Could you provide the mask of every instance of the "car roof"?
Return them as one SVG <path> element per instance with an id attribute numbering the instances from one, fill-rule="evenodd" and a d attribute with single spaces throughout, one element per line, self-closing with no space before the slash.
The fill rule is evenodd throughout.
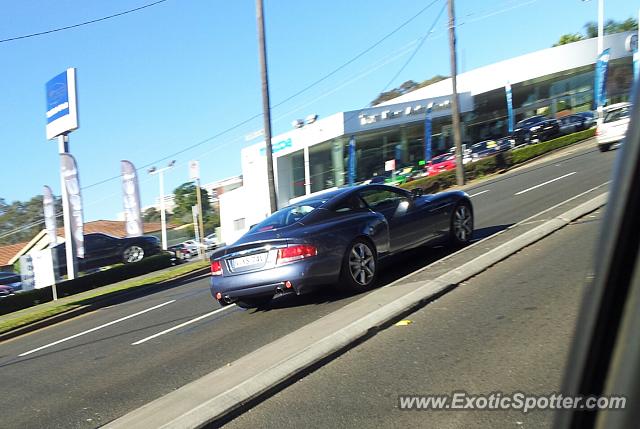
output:
<path id="1" fill-rule="evenodd" d="M 614 104 L 604 107 L 604 109 L 602 110 L 607 111 L 614 110 L 625 107 L 628 107 L 632 104 L 629 102 L 623 102 Z"/>

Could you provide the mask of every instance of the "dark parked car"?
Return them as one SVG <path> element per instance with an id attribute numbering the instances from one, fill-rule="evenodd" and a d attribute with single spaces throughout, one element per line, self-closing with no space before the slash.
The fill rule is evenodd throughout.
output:
<path id="1" fill-rule="evenodd" d="M 561 118 L 558 120 L 560 124 L 560 134 L 565 135 L 584 130 L 590 127 L 588 124 L 588 119 L 581 115 L 576 114 L 572 114 Z"/>
<path id="2" fill-rule="evenodd" d="M 5 297 L 13 294 L 14 293 L 14 289 L 10 286 L 6 285 L 0 285 L 0 298 L 4 298 Z"/>
<path id="3" fill-rule="evenodd" d="M 593 111 L 587 111 L 583 112 L 580 112 L 573 114 L 585 118 L 585 129 L 592 128 L 590 127 L 596 126 L 597 122 L 597 113 Z"/>
<path id="4" fill-rule="evenodd" d="M 471 157 L 473 161 L 502 152 L 509 150 L 513 148 L 515 144 L 514 140 L 505 137 L 497 140 L 488 140 L 476 143 L 471 146 Z"/>
<path id="5" fill-rule="evenodd" d="M 551 119 L 540 115 L 528 118 L 521 121 L 516 124 L 513 135 L 517 145 L 528 144 L 538 141 L 542 141 L 547 140 L 559 134 L 560 126 L 559 121 L 555 119 Z"/>
<path id="6" fill-rule="evenodd" d="M 118 238 L 108 235 L 100 233 L 84 234 L 85 258 L 78 258 L 79 270 L 84 271 L 90 269 L 97 268 L 118 263 L 132 263 L 140 261 L 144 258 L 158 253 L 162 250 L 159 239 L 153 236 L 145 236 L 122 238 Z M 66 263 L 65 244 L 63 243 L 54 247 L 54 256 L 56 259 L 55 265 L 59 268 L 61 274 L 66 273 Z"/>
<path id="7" fill-rule="evenodd" d="M 189 249 L 187 245 L 183 243 L 181 243 L 168 247 L 168 251 L 172 253 L 176 260 L 183 261 L 189 260 L 193 256 L 193 252 Z M 195 253 L 197 256 L 197 251 Z"/>
<path id="8" fill-rule="evenodd" d="M 0 286 L 5 286 L 10 287 L 14 291 L 22 289 L 21 278 L 20 274 L 13 272 L 8 272 L 0 271 Z"/>
<path id="9" fill-rule="evenodd" d="M 296 203 L 280 210 L 252 228 L 236 242 L 211 254 L 211 293 L 222 305 L 234 303 L 244 307 L 258 306 L 277 295 L 290 293 L 303 294 L 321 285 L 336 284 L 350 291 L 365 291 L 374 284 L 379 268 L 379 261 L 383 258 L 423 244 L 447 241 L 455 245 L 463 245 L 469 242 L 473 233 L 473 207 L 465 192 L 455 191 L 423 196 L 420 191 L 411 192 L 387 185 L 372 184 L 334 190 Z"/>

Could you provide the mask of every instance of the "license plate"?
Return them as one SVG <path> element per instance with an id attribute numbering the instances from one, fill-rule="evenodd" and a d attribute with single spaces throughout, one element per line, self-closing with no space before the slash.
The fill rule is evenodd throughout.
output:
<path id="1" fill-rule="evenodd" d="M 259 254 L 252 255 L 236 258 L 231 260 L 231 264 L 234 269 L 261 264 L 266 263 L 267 253 L 261 253 Z"/>

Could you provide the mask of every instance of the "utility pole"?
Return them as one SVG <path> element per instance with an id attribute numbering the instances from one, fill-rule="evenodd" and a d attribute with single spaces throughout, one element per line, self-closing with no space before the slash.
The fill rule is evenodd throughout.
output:
<path id="1" fill-rule="evenodd" d="M 263 0 L 256 0 L 256 9 L 259 45 L 259 55 L 261 72 L 262 88 L 263 111 L 264 121 L 264 132 L 266 147 L 267 169 L 267 176 L 270 206 L 270 213 L 277 211 L 277 203 L 275 191 L 271 137 L 271 127 L 270 106 L 268 82 L 267 60 L 264 23 Z"/>
<path id="2" fill-rule="evenodd" d="M 452 91 L 452 97 L 451 101 L 452 109 L 452 117 L 453 137 L 455 146 L 456 160 L 456 174 L 457 184 L 460 186 L 465 184 L 465 179 L 463 161 L 462 147 L 460 129 L 459 106 L 458 102 L 457 83 L 456 45 L 455 28 L 454 1 L 448 0 L 449 30 L 450 61 L 451 67 Z"/>

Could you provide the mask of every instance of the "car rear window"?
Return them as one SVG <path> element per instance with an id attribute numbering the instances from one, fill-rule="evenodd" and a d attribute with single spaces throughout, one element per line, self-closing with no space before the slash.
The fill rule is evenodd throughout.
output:
<path id="1" fill-rule="evenodd" d="M 305 201 L 289 206 L 277 211 L 267 218 L 253 227 L 250 231 L 252 233 L 273 230 L 291 225 L 301 220 L 314 210 L 323 204 L 327 200 L 314 200 L 310 201 Z"/>

